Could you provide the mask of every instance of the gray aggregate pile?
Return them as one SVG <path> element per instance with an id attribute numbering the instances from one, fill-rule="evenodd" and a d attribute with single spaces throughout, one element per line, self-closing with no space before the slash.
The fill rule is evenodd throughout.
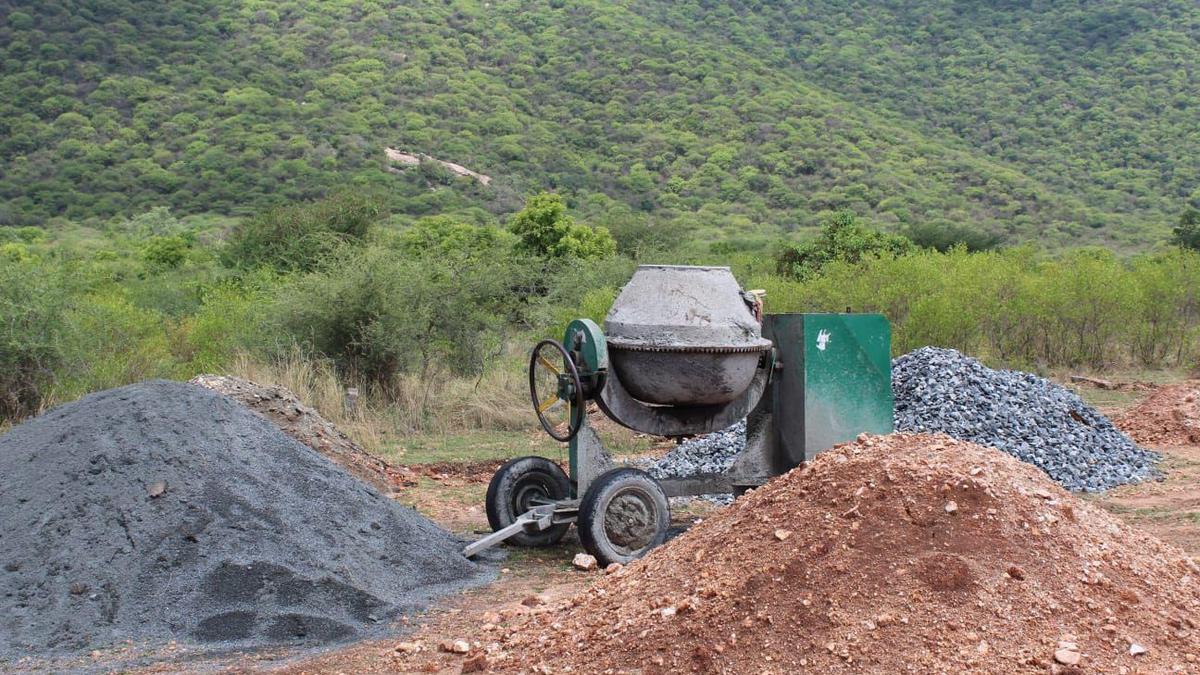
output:
<path id="1" fill-rule="evenodd" d="M 153 381 L 94 394 L 19 425 L 0 438 L 0 660 L 28 654 L 61 655 L 128 641 L 151 645 L 173 638 L 203 648 L 327 643 L 359 637 L 386 627 L 391 619 L 420 609 L 434 598 L 493 578 L 492 567 L 471 562 L 458 553 L 462 542 L 412 510 L 401 506 L 231 399 L 190 384 Z"/>
<path id="2" fill-rule="evenodd" d="M 925 347 L 892 360 L 893 391 L 895 400 L 895 426 L 898 431 L 937 432 L 1001 450 L 1038 467 L 1070 491 L 1098 491 L 1155 477 L 1158 454 L 1141 448 L 1102 415 L 1069 390 L 1030 373 L 990 369 L 973 359 L 951 349 Z"/>
<path id="3" fill-rule="evenodd" d="M 742 420 L 727 429 L 688 440 L 675 447 L 662 457 L 647 466 L 645 470 L 656 479 L 690 476 L 696 474 L 724 472 L 730 465 L 737 454 L 746 446 L 746 422 Z"/>

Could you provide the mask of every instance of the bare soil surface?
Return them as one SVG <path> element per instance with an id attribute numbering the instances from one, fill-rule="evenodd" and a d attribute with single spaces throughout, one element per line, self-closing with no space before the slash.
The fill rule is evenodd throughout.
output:
<path id="1" fill-rule="evenodd" d="M 1138 443 L 1154 447 L 1190 445 L 1200 445 L 1200 379 L 1182 383 L 1160 387 L 1146 399 L 1118 417 L 1114 422 Z"/>

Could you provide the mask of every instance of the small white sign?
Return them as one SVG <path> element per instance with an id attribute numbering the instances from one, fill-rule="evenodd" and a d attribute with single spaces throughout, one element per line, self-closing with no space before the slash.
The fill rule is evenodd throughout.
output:
<path id="1" fill-rule="evenodd" d="M 818 350 L 823 351 L 825 350 L 831 338 L 831 334 L 826 330 L 822 329 L 818 333 L 816 342 Z"/>

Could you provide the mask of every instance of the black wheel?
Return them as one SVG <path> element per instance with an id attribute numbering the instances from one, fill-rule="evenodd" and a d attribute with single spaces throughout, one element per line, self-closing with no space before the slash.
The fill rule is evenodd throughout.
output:
<path id="1" fill-rule="evenodd" d="M 512 524 L 522 514 L 535 506 L 571 498 L 571 485 L 566 475 L 558 465 L 545 457 L 529 456 L 511 460 L 502 466 L 492 477 L 486 495 L 486 510 L 489 523 L 494 532 Z M 569 529 L 569 522 L 537 532 L 522 532 L 511 537 L 506 541 L 522 546 L 546 546 L 556 544 Z"/>
<path id="2" fill-rule="evenodd" d="M 561 344 L 553 340 L 542 340 L 532 350 L 529 367 L 529 380 L 531 400 L 539 421 L 548 434 L 557 441 L 568 442 L 576 435 L 582 425 L 585 414 L 583 388 L 577 368 L 569 353 Z"/>
<path id="3" fill-rule="evenodd" d="M 665 540 L 670 520 L 670 507 L 666 494 L 658 483 L 646 472 L 630 468 L 616 468 L 601 474 L 588 488 L 581 502 L 577 525 L 583 546 L 604 566 L 614 562 L 626 564 L 641 557 Z"/>

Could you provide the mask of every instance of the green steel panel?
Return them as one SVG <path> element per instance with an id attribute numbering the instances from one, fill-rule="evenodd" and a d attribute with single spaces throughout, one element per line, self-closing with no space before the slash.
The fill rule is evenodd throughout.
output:
<path id="1" fill-rule="evenodd" d="M 837 444 L 851 440 L 863 432 L 885 434 L 893 431 L 893 398 L 891 386 L 891 337 L 889 321 L 881 314 L 803 314 L 803 374 L 804 455 L 806 460 Z"/>

